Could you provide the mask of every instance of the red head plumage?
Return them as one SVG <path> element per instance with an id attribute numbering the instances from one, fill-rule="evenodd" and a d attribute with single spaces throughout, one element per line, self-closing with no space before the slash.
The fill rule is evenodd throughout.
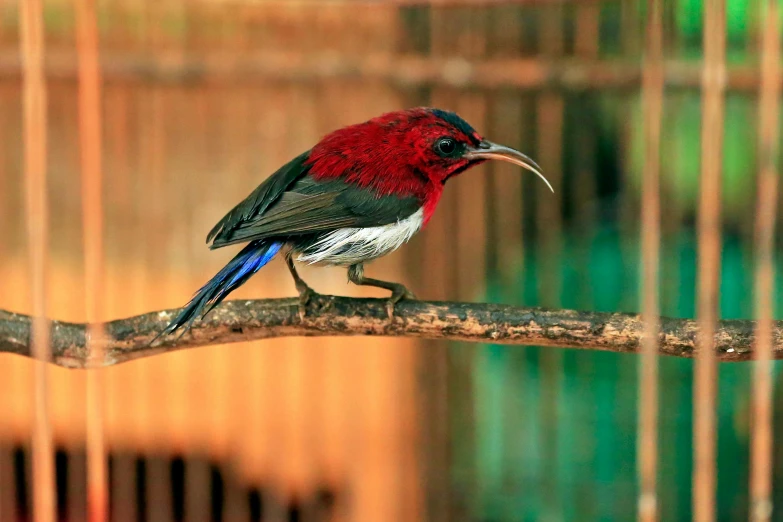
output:
<path id="1" fill-rule="evenodd" d="M 506 159 L 538 172 L 537 165 L 521 153 L 489 143 L 469 124 L 455 113 L 437 109 L 420 107 L 385 114 L 364 122 L 339 129 L 325 136 L 311 151 L 306 163 L 310 166 L 310 174 L 317 179 L 340 178 L 346 182 L 373 189 L 380 195 L 416 196 L 422 200 L 425 210 L 425 219 L 429 220 L 441 195 L 445 180 L 489 159 Z"/>

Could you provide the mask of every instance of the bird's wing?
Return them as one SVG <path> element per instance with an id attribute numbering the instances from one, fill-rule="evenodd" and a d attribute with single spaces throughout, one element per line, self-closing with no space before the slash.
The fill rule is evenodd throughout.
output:
<path id="1" fill-rule="evenodd" d="M 257 215 L 251 220 L 244 221 L 235 228 L 228 237 L 216 239 L 211 248 L 217 248 L 231 244 L 273 237 L 288 237 L 321 232 L 350 227 L 360 228 L 387 225 L 409 217 L 421 207 L 421 202 L 418 197 L 379 196 L 370 189 L 357 187 L 338 180 L 330 181 L 316 181 L 309 177 L 303 177 L 262 213 Z"/>
<path id="2" fill-rule="evenodd" d="M 252 193 L 229 212 L 212 228 L 207 237 L 207 243 L 213 241 L 217 243 L 223 242 L 232 236 L 237 229 L 251 222 L 257 216 L 265 211 L 280 198 L 283 193 L 300 178 L 306 175 L 309 167 L 305 164 L 309 151 L 298 156 L 280 168 L 256 188 Z"/>

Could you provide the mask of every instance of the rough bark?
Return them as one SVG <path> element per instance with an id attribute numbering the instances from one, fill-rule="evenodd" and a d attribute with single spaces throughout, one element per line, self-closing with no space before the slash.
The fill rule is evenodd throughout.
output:
<path id="1" fill-rule="evenodd" d="M 85 344 L 86 325 L 52 321 L 52 350 L 50 363 L 69 368 L 84 368 L 108 366 L 171 351 L 202 346 L 289 336 L 355 336 L 360 335 L 409 337 L 503 344 L 538 345 L 633 353 L 638 352 L 643 329 L 640 317 L 634 314 L 590 312 L 517 307 L 505 305 L 445 302 L 404 301 L 397 304 L 394 321 L 387 318 L 384 300 L 318 296 L 310 302 L 304 322 L 299 320 L 296 299 L 279 299 L 226 302 L 215 310 L 202 322 L 196 322 L 192 330 L 178 340 L 176 336 L 162 339 L 150 346 L 152 340 L 166 325 L 177 310 L 154 312 L 106 323 L 102 357 L 95 358 Z M 754 321 L 733 320 L 720 322 L 715 337 L 715 347 L 719 361 L 743 361 L 751 359 L 755 338 Z M 696 354 L 697 324 L 694 320 L 662 318 L 658 352 L 665 356 L 692 357 Z M 31 357 L 29 338 L 31 321 L 29 316 L 0 310 L 0 351 Z M 774 329 L 773 358 L 783 359 L 783 322 L 776 322 Z"/>

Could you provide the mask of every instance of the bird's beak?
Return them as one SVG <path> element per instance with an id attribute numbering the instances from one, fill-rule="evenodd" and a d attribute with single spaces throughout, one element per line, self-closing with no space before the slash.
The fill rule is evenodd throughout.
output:
<path id="1" fill-rule="evenodd" d="M 471 160 L 500 160 L 509 162 L 524 168 L 534 173 L 542 179 L 553 193 L 555 193 L 550 183 L 544 176 L 539 165 L 533 160 L 524 154 L 514 149 L 493 143 L 485 140 L 480 143 L 477 147 L 469 147 L 462 157 Z"/>

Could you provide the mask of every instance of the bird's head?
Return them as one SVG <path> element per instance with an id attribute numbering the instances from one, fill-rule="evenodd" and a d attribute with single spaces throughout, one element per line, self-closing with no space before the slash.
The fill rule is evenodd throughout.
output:
<path id="1" fill-rule="evenodd" d="M 351 182 L 372 186 L 384 193 L 416 193 L 418 188 L 434 185 L 440 187 L 451 177 L 488 160 L 499 160 L 511 162 L 535 173 L 552 189 L 538 165 L 529 157 L 518 151 L 486 140 L 469 124 L 455 113 L 433 108 L 415 108 L 384 114 L 365 122 L 340 129 L 324 137 L 312 150 L 308 161 L 315 175 L 324 177 L 339 176 Z"/>

